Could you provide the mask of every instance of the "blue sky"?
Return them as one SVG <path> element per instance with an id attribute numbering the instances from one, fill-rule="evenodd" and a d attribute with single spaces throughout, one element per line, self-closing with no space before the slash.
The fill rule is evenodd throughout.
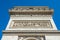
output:
<path id="1" fill-rule="evenodd" d="M 58 0 L 0 0 L 0 39 L 2 36 L 2 30 L 6 30 L 5 29 L 10 18 L 10 16 L 8 10 L 9 9 L 13 7 L 14 6 L 49 6 L 49 7 L 54 9 L 54 11 L 53 18 L 56 25 L 59 31 L 60 29 L 60 1 Z"/>

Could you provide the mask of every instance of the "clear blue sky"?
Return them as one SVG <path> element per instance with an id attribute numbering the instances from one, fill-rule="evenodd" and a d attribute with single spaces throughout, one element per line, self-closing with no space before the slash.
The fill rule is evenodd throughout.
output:
<path id="1" fill-rule="evenodd" d="M 54 11 L 53 18 L 56 25 L 59 31 L 60 29 L 60 0 L 0 0 L 0 39 L 2 36 L 2 30 L 6 30 L 5 29 L 10 18 L 10 16 L 8 10 L 9 9 L 14 6 L 49 6 L 49 7 L 54 9 Z"/>

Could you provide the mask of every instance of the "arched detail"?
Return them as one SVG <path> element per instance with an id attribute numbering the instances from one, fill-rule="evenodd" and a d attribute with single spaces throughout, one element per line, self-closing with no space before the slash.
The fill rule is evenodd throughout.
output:
<path id="1" fill-rule="evenodd" d="M 28 37 L 23 40 L 40 40 L 34 37 Z"/>

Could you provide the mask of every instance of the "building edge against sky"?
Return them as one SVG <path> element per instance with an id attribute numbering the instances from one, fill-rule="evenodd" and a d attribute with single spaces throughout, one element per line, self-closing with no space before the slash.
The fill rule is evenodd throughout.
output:
<path id="1" fill-rule="evenodd" d="M 60 40 L 60 31 L 57 30 L 56 26 L 52 18 L 53 12 L 54 10 L 49 8 L 48 6 L 17 6 L 9 10 L 9 13 L 10 13 L 10 19 L 8 25 L 7 25 L 6 30 L 3 31 L 3 37 L 2 37 L 2 40 L 4 40 L 4 39 L 8 40 L 9 38 L 10 40 L 28 40 L 29 39 L 31 40 L 32 37 L 32 40 L 40 40 L 41 39 L 41 40 Z M 56 39 L 53 39 L 55 37 Z M 41 38 L 38 37 L 41 37 Z M 40 35 L 38 36 L 38 35 Z M 22 34 L 23 33 L 23 34 Z M 14 37 L 14 38 L 13 37 Z M 42 39 L 41 39 L 42 38 Z"/>

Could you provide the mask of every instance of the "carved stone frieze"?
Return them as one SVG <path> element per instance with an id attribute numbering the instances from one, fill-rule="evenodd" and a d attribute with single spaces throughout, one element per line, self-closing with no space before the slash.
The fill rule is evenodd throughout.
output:
<path id="1" fill-rule="evenodd" d="M 49 20 L 13 20 L 14 24 L 13 22 L 12 28 L 51 28 L 52 26 Z"/>

